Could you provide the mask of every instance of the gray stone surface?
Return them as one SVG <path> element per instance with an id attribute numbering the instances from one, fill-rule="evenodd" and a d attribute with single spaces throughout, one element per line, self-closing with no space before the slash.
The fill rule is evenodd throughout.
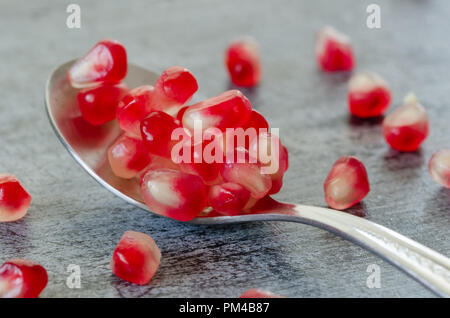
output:
<path id="1" fill-rule="evenodd" d="M 55 137 L 46 118 L 43 105 L 44 83 L 54 67 L 83 53 L 99 39 L 105 37 L 116 38 L 126 45 L 130 61 L 158 72 L 173 64 L 189 67 L 197 77 L 202 95 L 212 96 L 230 88 L 222 63 L 224 49 L 228 41 L 243 34 L 250 34 L 260 42 L 263 56 L 264 79 L 261 85 L 253 90 L 245 90 L 255 107 L 268 117 L 273 127 L 281 127 L 281 135 L 290 152 L 290 167 L 283 190 L 277 197 L 283 200 L 324 206 L 322 184 L 331 165 L 340 156 L 346 154 L 359 156 L 368 169 L 372 190 L 363 203 L 350 210 L 412 238 L 446 255 L 450 255 L 450 191 L 440 187 L 427 175 L 427 161 L 436 149 L 450 147 L 449 108 L 450 24 L 450 1 L 376 1 L 382 7 L 382 29 L 370 30 L 365 26 L 367 1 L 134 1 L 76 1 L 82 8 L 82 29 L 70 30 L 65 26 L 67 1 L 2 1 L 0 7 L 0 170 L 17 175 L 34 197 L 27 217 L 17 223 L 0 224 L 0 263 L 11 257 L 25 257 L 42 263 L 48 269 L 50 281 L 41 297 L 202 297 L 213 296 L 236 297 L 249 288 L 266 288 L 283 295 L 295 297 L 429 297 L 433 295 L 417 283 L 383 261 L 358 247 L 321 230 L 303 225 L 282 223 L 264 223 L 211 227 L 189 225 L 157 217 L 127 204 L 102 188 L 78 166 Z M 328 75 L 317 72 L 313 52 L 314 32 L 324 24 L 332 24 L 351 36 L 357 57 L 357 70 L 375 70 L 389 81 L 394 94 L 393 107 L 398 106 L 407 91 L 414 90 L 429 112 L 432 133 L 419 152 L 404 155 L 388 149 L 383 140 L 379 121 L 363 122 L 350 119 L 346 107 L 346 87 L 348 76 L 343 74 Z M 108 266 L 113 249 L 123 232 L 130 229 L 151 234 L 161 248 L 163 257 L 160 269 L 150 284 L 143 287 L 133 286 L 114 277 Z M 80 264 L 82 273 L 82 289 L 70 289 L 65 285 L 68 264 Z M 368 264 L 378 264 L 381 268 L 381 289 L 366 288 Z"/>

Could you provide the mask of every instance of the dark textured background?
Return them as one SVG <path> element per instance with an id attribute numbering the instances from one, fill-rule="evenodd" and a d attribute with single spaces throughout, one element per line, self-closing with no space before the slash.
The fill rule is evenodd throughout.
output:
<path id="1" fill-rule="evenodd" d="M 428 174 L 426 165 L 432 153 L 439 148 L 450 147 L 449 69 L 450 65 L 450 1 L 270 1 L 76 1 L 82 8 L 82 28 L 70 30 L 65 25 L 67 1 L 1 1 L 0 5 L 0 170 L 17 175 L 34 197 L 27 217 L 17 223 L 0 224 L 0 263 L 11 257 L 25 257 L 42 263 L 48 269 L 50 281 L 41 297 L 200 297 L 213 296 L 236 297 L 249 288 L 266 288 L 283 295 L 297 297 L 428 297 L 433 295 L 420 285 L 383 261 L 358 247 L 323 231 L 305 225 L 281 223 L 264 223 L 211 227 L 184 224 L 155 216 L 127 204 L 102 188 L 78 166 L 55 137 L 44 112 L 43 97 L 46 78 L 56 66 L 85 52 L 99 39 L 105 37 L 116 38 L 125 44 L 131 62 L 155 71 L 174 65 L 185 65 L 197 76 L 202 96 L 214 96 L 230 87 L 222 62 L 224 49 L 229 41 L 240 35 L 252 35 L 259 41 L 262 51 L 264 78 L 259 88 L 245 91 L 255 107 L 268 117 L 273 127 L 280 127 L 283 140 L 290 152 L 290 167 L 279 199 L 324 206 L 322 184 L 332 163 L 342 154 L 356 155 L 365 163 L 373 188 L 363 203 L 350 210 L 412 238 L 446 255 L 450 255 L 450 192 L 436 184 Z M 313 47 L 315 31 L 324 24 L 334 25 L 352 37 L 357 60 L 357 69 L 378 71 L 390 84 L 394 95 L 393 107 L 397 107 L 406 93 L 413 89 L 428 111 L 431 122 L 431 134 L 419 152 L 404 155 L 388 149 L 381 135 L 380 121 L 363 122 L 349 118 L 346 107 L 347 74 L 328 75 L 318 72 L 314 60 Z M 113 249 L 123 232 L 130 229 L 150 234 L 161 248 L 163 257 L 160 269 L 149 285 L 144 287 L 133 286 L 114 277 L 108 266 Z M 382 10 L 382 29 L 372 31 L 366 27 L 366 5 L 372 2 L 380 3 Z M 69 289 L 65 284 L 68 264 L 80 264 L 82 273 L 82 289 Z M 381 289 L 366 288 L 367 266 L 373 263 L 381 266 Z"/>

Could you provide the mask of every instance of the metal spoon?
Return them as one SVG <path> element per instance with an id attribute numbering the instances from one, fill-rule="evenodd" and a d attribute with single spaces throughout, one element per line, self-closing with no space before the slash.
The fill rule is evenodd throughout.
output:
<path id="1" fill-rule="evenodd" d="M 406 273 L 439 296 L 450 297 L 450 259 L 426 247 L 387 228 L 359 217 L 335 210 L 311 206 L 282 203 L 269 199 L 258 206 L 249 214 L 230 217 L 226 216 L 204 217 L 198 217 L 190 222 L 197 224 L 224 224 L 259 221 L 284 221 L 308 224 L 331 232 L 374 253 Z M 127 180 L 116 177 L 112 172 L 109 166 L 106 154 L 108 147 L 120 134 L 120 129 L 115 121 L 100 127 L 93 127 L 84 122 L 78 108 L 76 98 L 76 90 L 71 87 L 66 78 L 67 69 L 75 62 L 71 61 L 60 66 L 51 75 L 46 85 L 45 96 L 47 113 L 51 124 L 56 134 L 62 143 L 77 162 L 96 180 L 107 189 L 119 197 L 138 207 L 148 210 L 140 195 L 139 186 L 137 180 Z M 125 81 L 129 87 L 135 87 L 140 85 L 154 83 L 159 75 L 136 66 L 129 64 L 128 75 Z"/>

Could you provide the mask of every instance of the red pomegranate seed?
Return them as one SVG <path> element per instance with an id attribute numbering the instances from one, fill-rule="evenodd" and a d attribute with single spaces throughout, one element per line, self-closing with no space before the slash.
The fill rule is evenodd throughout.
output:
<path id="1" fill-rule="evenodd" d="M 113 273 L 123 280 L 140 285 L 144 285 L 149 282 L 156 272 L 159 266 L 161 258 L 161 253 L 158 247 L 152 238 L 148 235 L 143 233 L 131 231 L 126 231 L 118 243 L 114 251 L 110 265 Z"/>
<path id="2" fill-rule="evenodd" d="M 269 125 L 267 121 L 263 115 L 257 111 L 253 109 L 249 118 L 241 127 L 245 129 L 249 128 L 255 128 L 258 134 L 260 130 L 265 129 L 267 132 L 269 128 Z"/>
<path id="3" fill-rule="evenodd" d="M 325 200 L 330 207 L 335 209 L 342 210 L 346 209 L 360 202 L 370 191 L 370 187 L 366 170 L 362 162 L 355 157 L 347 156 L 343 156 L 336 161 L 330 171 L 324 183 Z"/>
<path id="4" fill-rule="evenodd" d="M 154 88 L 149 85 L 145 85 L 134 88 L 130 91 L 128 95 L 121 100 L 118 106 L 116 114 L 120 128 L 132 137 L 141 139 L 140 126 L 141 121 L 157 108 L 156 105 L 156 99 L 154 95 Z"/>
<path id="5" fill-rule="evenodd" d="M 288 168 L 288 151 L 282 144 L 279 138 L 275 135 L 265 132 L 261 132 L 258 136 L 251 141 L 249 149 L 251 154 L 258 157 L 260 164 L 270 170 L 275 170 L 269 174 L 272 180 L 272 186 L 268 194 L 274 194 L 279 192 L 283 184 L 283 177 Z M 272 143 L 278 143 L 278 149 L 272 147 Z M 268 157 L 261 161 L 261 153 Z"/>
<path id="6" fill-rule="evenodd" d="M 404 152 L 416 151 L 427 137 L 429 133 L 429 121 L 425 109 L 420 104 L 414 95 L 410 94 L 405 99 L 404 105 L 396 109 L 385 118 L 383 122 L 383 134 L 386 141 L 392 148 Z"/>
<path id="7" fill-rule="evenodd" d="M 450 188 L 450 149 L 443 149 L 436 152 L 431 158 L 429 162 L 429 171 L 434 180 L 445 187 Z"/>
<path id="8" fill-rule="evenodd" d="M 386 110 L 389 106 L 391 99 L 391 93 L 387 84 L 379 75 L 372 73 L 360 73 L 353 76 L 349 82 L 348 101 L 349 109 L 351 114 L 358 117 L 363 118 L 377 117 L 383 115 Z"/>
<path id="9" fill-rule="evenodd" d="M 78 103 L 83 117 L 89 124 L 97 126 L 97 125 L 101 125 L 113 120 L 116 116 L 116 109 L 120 101 L 127 92 L 127 89 L 121 85 L 114 85 L 106 84 L 90 89 L 81 90 L 77 96 Z"/>
<path id="10" fill-rule="evenodd" d="M 37 263 L 23 259 L 11 259 L 4 263 L 0 268 L 0 298 L 37 298 L 42 291 L 46 287 L 48 280 L 48 276 L 44 267 Z"/>
<path id="11" fill-rule="evenodd" d="M 182 106 L 189 101 L 198 89 L 198 85 L 196 80 L 192 73 L 186 68 L 178 66 L 170 67 L 163 72 L 155 83 L 155 93 L 158 99 L 158 110 L 164 111 L 174 116 Z"/>
<path id="12" fill-rule="evenodd" d="M 248 290 L 241 295 L 240 298 L 285 298 L 282 296 L 280 296 L 269 291 L 257 289 L 251 289 L 249 290 Z"/>
<path id="13" fill-rule="evenodd" d="M 20 219 L 26 214 L 31 202 L 31 197 L 28 193 L 22 186 L 15 176 L 8 174 L 0 174 L 0 222 L 8 222 L 15 221 Z"/>
<path id="14" fill-rule="evenodd" d="M 259 48 L 256 40 L 250 39 L 240 39 L 231 43 L 227 49 L 225 55 L 225 64 L 230 76 L 231 81 L 236 85 L 246 87 L 257 85 L 259 83 L 261 76 L 261 66 Z"/>
<path id="15" fill-rule="evenodd" d="M 95 45 L 85 56 L 80 59 L 69 69 L 68 74 L 69 80 L 74 87 L 81 87 L 101 83 L 118 83 L 126 76 L 127 70 L 127 58 L 126 51 L 123 45 L 116 41 L 112 40 L 102 40 Z"/>
<path id="16" fill-rule="evenodd" d="M 141 122 L 141 137 L 150 153 L 171 158 L 172 147 L 179 141 L 172 139 L 172 134 L 176 128 L 182 128 L 179 121 L 164 112 L 158 111 L 154 111 Z M 189 135 L 189 133 L 186 129 L 186 134 Z"/>
<path id="17" fill-rule="evenodd" d="M 108 159 L 113 172 L 116 176 L 127 179 L 132 178 L 149 165 L 151 157 L 146 148 L 143 141 L 132 138 L 122 134 L 117 140 L 108 150 Z"/>
<path id="18" fill-rule="evenodd" d="M 315 52 L 317 61 L 319 66 L 322 70 L 327 72 L 342 71 L 349 71 L 353 69 L 355 63 L 352 49 L 349 38 L 342 33 L 329 26 L 326 26 L 319 31 L 316 39 Z"/>
<path id="19" fill-rule="evenodd" d="M 221 174 L 225 181 L 239 184 L 248 189 L 253 197 L 258 199 L 264 197 L 271 190 L 272 182 L 270 175 L 264 174 L 261 173 L 261 166 L 257 161 L 257 159 L 250 156 L 248 151 L 244 148 L 236 148 L 234 151 L 234 156 L 227 153 L 225 163 L 222 165 Z M 240 162 L 239 158 L 244 158 Z"/>
<path id="20" fill-rule="evenodd" d="M 149 170 L 141 177 L 141 192 L 145 202 L 151 211 L 161 215 L 181 221 L 189 221 L 195 217 L 205 208 L 207 196 L 207 191 L 205 186 L 200 177 L 191 174 L 169 169 L 159 169 L 157 170 Z"/>
<path id="21" fill-rule="evenodd" d="M 229 90 L 215 97 L 210 98 L 190 106 L 184 113 L 182 122 L 184 127 L 193 130 L 195 121 L 201 121 L 203 130 L 214 127 L 224 131 L 228 128 L 232 128 L 239 127 L 249 119 L 251 115 L 251 105 L 248 99 L 238 90 Z"/>
<path id="22" fill-rule="evenodd" d="M 247 204 L 250 198 L 250 192 L 242 186 L 238 184 L 234 183 L 224 183 L 219 185 L 215 185 L 210 188 L 208 196 L 208 201 L 213 209 L 221 214 L 231 216 L 240 214 L 241 212 Z"/>

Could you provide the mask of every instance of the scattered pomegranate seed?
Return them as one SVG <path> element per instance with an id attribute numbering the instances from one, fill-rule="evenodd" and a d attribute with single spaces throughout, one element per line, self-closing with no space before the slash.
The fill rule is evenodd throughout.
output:
<path id="1" fill-rule="evenodd" d="M 360 202 L 370 191 L 370 187 L 366 170 L 362 162 L 357 158 L 349 156 L 343 156 L 336 161 L 330 171 L 324 183 L 325 200 L 330 207 L 335 209 L 342 210 L 346 209 Z"/>
<path id="2" fill-rule="evenodd" d="M 377 117 L 383 115 L 386 110 L 389 106 L 391 99 L 391 93 L 387 84 L 379 75 L 372 73 L 360 73 L 353 76 L 349 82 L 348 101 L 349 109 L 351 114 L 358 117 L 363 118 Z"/>
<path id="3" fill-rule="evenodd" d="M 225 55 L 225 64 L 229 73 L 231 81 L 236 85 L 247 87 L 256 85 L 259 83 L 261 76 L 261 66 L 259 48 L 257 42 L 250 38 L 246 39 L 240 39 L 233 42 L 230 45 L 227 49 Z"/>
<path id="4" fill-rule="evenodd" d="M 272 181 L 270 175 L 264 174 L 261 173 L 261 166 L 257 161 L 257 159 L 250 156 L 248 151 L 244 148 L 236 148 L 234 151 L 234 156 L 231 156 L 227 153 L 225 162 L 222 167 L 221 174 L 225 181 L 239 184 L 243 186 L 251 192 L 252 197 L 259 199 L 265 196 L 270 190 L 272 186 Z M 240 162 L 238 158 L 244 158 Z"/>
<path id="5" fill-rule="evenodd" d="M 141 122 L 141 137 L 150 153 L 166 157 L 171 157 L 171 153 L 172 147 L 179 141 L 175 140 L 172 140 L 172 132 L 178 128 L 182 128 L 178 120 L 162 111 L 154 111 Z M 188 130 L 185 134 L 189 135 Z"/>
<path id="6" fill-rule="evenodd" d="M 145 202 L 152 212 L 181 221 L 189 221 L 198 215 L 206 207 L 207 192 L 206 187 L 199 176 L 169 169 L 159 169 L 157 170 L 149 170 L 141 177 L 141 192 Z"/>
<path id="7" fill-rule="evenodd" d="M 113 273 L 120 278 L 129 282 L 140 285 L 144 285 L 149 282 L 156 272 L 159 266 L 161 258 L 161 253 L 158 247 L 152 238 L 148 235 L 143 233 L 131 231 L 126 231 L 118 243 L 114 251 L 110 265 Z"/>
<path id="8" fill-rule="evenodd" d="M 353 69 L 355 63 L 352 48 L 348 37 L 342 33 L 329 26 L 326 26 L 319 31 L 316 39 L 315 52 L 318 64 L 322 70 L 327 72 L 342 71 L 349 71 Z"/>
<path id="9" fill-rule="evenodd" d="M 156 109 L 156 99 L 154 96 L 154 88 L 149 85 L 145 85 L 134 88 L 130 91 L 128 95 L 121 100 L 117 108 L 116 115 L 120 128 L 132 137 L 141 139 L 140 126 L 141 121 Z"/>
<path id="10" fill-rule="evenodd" d="M 186 68 L 178 66 L 170 67 L 163 72 L 155 83 L 155 93 L 158 99 L 159 110 L 167 112 L 171 115 L 175 115 L 182 106 L 189 101 L 198 89 L 198 85 L 196 80 L 192 73 Z"/>
<path id="11" fill-rule="evenodd" d="M 238 184 L 234 183 L 224 183 L 219 185 L 215 185 L 210 188 L 208 196 L 208 201 L 212 208 L 216 211 L 224 215 L 232 216 L 240 214 L 241 212 L 247 204 L 250 198 L 250 192 L 242 186 Z"/>
<path id="12" fill-rule="evenodd" d="M 410 94 L 405 98 L 404 105 L 396 109 L 385 118 L 383 122 L 383 134 L 386 141 L 392 148 L 404 152 L 411 152 L 417 150 L 429 134 L 429 121 L 425 109 L 420 104 L 417 99 L 413 94 Z"/>
<path id="13" fill-rule="evenodd" d="M 429 171 L 434 180 L 445 187 L 450 188 L 450 149 L 443 149 L 436 152 L 431 158 L 429 162 Z"/>
<path id="14" fill-rule="evenodd" d="M 240 298 L 285 298 L 282 296 L 280 296 L 269 291 L 257 289 L 251 289 L 249 290 L 248 290 L 241 295 Z"/>
<path id="15" fill-rule="evenodd" d="M 8 174 L 0 174 L 0 222 L 8 222 L 15 221 L 20 219 L 26 214 L 31 202 L 31 197 L 28 193 L 22 186 L 15 176 Z"/>
<path id="16" fill-rule="evenodd" d="M 4 263 L 0 268 L 0 298 L 37 298 L 42 291 L 46 287 L 48 280 L 48 276 L 44 267 L 37 263 L 23 259 L 11 259 Z"/>
<path id="17" fill-rule="evenodd" d="M 203 131 L 211 127 L 215 127 L 223 131 L 227 128 L 232 128 L 239 127 L 249 119 L 251 115 L 251 105 L 248 99 L 238 90 L 229 90 L 215 97 L 210 98 L 190 106 L 184 113 L 182 122 L 184 127 L 185 127 L 193 131 L 195 120 L 201 121 Z"/>
<path id="18" fill-rule="evenodd" d="M 288 151 L 282 144 L 279 138 L 275 135 L 265 132 L 261 132 L 256 139 L 255 137 L 251 142 L 249 148 L 251 154 L 258 157 L 260 164 L 270 170 L 276 170 L 267 174 L 269 174 L 272 180 L 272 186 L 268 194 L 274 194 L 279 192 L 283 184 L 283 177 L 288 168 Z M 278 149 L 272 147 L 272 143 L 278 143 Z M 268 156 L 262 160 L 261 153 Z M 277 161 L 272 162 L 272 158 Z M 272 151 L 276 151 L 277 152 L 272 154 Z"/>
<path id="19" fill-rule="evenodd" d="M 81 90 L 77 96 L 79 106 L 83 117 L 89 124 L 97 126 L 97 125 L 101 125 L 113 120 L 116 116 L 116 109 L 120 101 L 128 90 L 123 86 L 106 84 L 90 89 Z"/>
<path id="20" fill-rule="evenodd" d="M 97 43 L 85 56 L 80 59 L 69 69 L 68 74 L 69 80 L 74 87 L 82 87 L 100 83 L 118 83 L 126 76 L 127 70 L 127 58 L 126 51 L 123 45 L 116 41 L 112 40 L 102 40 Z"/>
<path id="21" fill-rule="evenodd" d="M 110 165 L 115 175 L 119 177 L 127 179 L 132 178 L 149 165 L 151 157 L 146 148 L 143 141 L 132 138 L 122 134 L 117 140 L 108 150 L 108 157 Z"/>

